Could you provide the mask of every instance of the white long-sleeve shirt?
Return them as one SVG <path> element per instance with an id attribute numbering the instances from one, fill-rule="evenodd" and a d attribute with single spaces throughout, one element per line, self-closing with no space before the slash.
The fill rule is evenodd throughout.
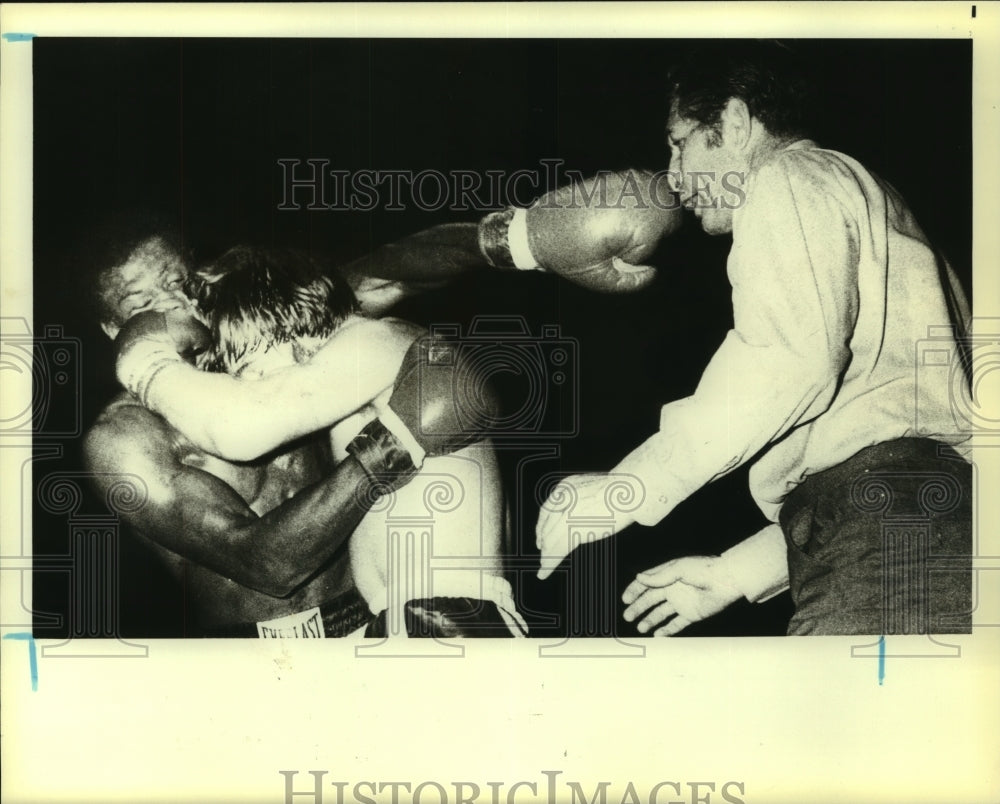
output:
<path id="1" fill-rule="evenodd" d="M 917 343 L 928 336 L 928 328 L 950 325 L 946 294 L 951 292 L 966 320 L 970 312 L 951 269 L 937 257 L 900 196 L 853 159 L 804 139 L 777 152 L 748 177 L 745 204 L 733 214 L 733 242 L 727 269 L 733 289 L 734 326 L 709 363 L 693 395 L 663 406 L 659 431 L 628 455 L 613 471 L 635 475 L 644 485 L 644 499 L 635 518 L 644 525 L 655 524 L 698 488 L 756 457 L 750 472 L 750 492 L 765 515 L 775 523 L 785 496 L 807 476 L 841 463 L 865 447 L 904 436 L 922 436 L 957 445 L 968 438 L 952 410 L 947 382 L 917 382 Z M 755 540 L 773 557 L 776 543 L 773 530 Z M 954 351 L 954 341 L 937 339 L 938 349 Z"/>

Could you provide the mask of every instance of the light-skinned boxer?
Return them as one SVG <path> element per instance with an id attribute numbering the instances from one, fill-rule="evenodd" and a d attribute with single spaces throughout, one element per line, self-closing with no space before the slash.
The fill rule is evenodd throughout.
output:
<path id="1" fill-rule="evenodd" d="M 642 171 L 611 172 L 546 194 L 527 210 L 507 210 L 488 215 L 478 224 L 442 225 L 380 249 L 344 269 L 353 287 L 363 292 L 382 310 L 400 295 L 475 270 L 545 270 L 599 292 L 615 293 L 635 291 L 653 281 L 655 270 L 640 263 L 679 225 L 683 214 L 664 176 Z M 253 461 L 288 442 L 336 423 L 379 395 L 395 376 L 394 361 L 383 357 L 398 353 L 397 334 L 388 323 L 353 319 L 306 359 L 251 382 L 220 373 L 202 372 L 180 358 L 166 317 L 129 322 L 118 336 L 118 377 L 124 386 L 204 452 L 232 461 Z"/>
<path id="2" fill-rule="evenodd" d="M 90 430 L 84 442 L 85 458 L 98 490 L 107 493 L 123 479 L 135 484 L 146 503 L 120 512 L 123 520 L 183 585 L 193 621 L 190 634 L 231 636 L 341 636 L 370 623 L 370 610 L 355 589 L 349 569 L 348 539 L 389 483 L 402 485 L 415 474 L 408 452 L 387 435 L 366 445 L 362 458 L 350 456 L 331 469 L 329 440 L 324 437 L 306 439 L 254 461 L 225 461 L 199 448 L 128 392 L 111 401 Z M 94 309 L 106 334 L 116 337 L 129 321 L 169 333 L 170 341 L 189 356 L 207 344 L 207 331 L 196 323 L 198 313 L 187 293 L 188 268 L 176 241 L 159 220 L 140 217 L 108 228 L 85 253 L 91 264 Z M 358 359 L 370 345 L 399 340 L 392 327 L 375 322 L 361 322 L 345 330 L 349 351 Z M 398 367 L 380 359 L 376 370 L 348 384 L 340 373 L 340 386 L 364 398 L 363 382 L 368 379 L 378 392 Z M 392 400 L 400 418 L 434 423 L 434 414 L 448 410 L 448 403 L 423 412 L 405 409 L 417 399 L 411 390 L 408 401 Z M 440 377 L 439 388 L 451 389 L 458 366 L 424 366 L 422 377 Z M 421 356 L 415 351 L 401 376 L 412 385 L 414 366 Z M 346 402 L 345 415 L 357 408 Z M 448 449 L 441 439 L 434 447 Z"/>
<path id="3" fill-rule="evenodd" d="M 368 357 L 401 368 L 395 382 L 328 430 L 334 462 L 359 459 L 375 480 L 383 482 L 390 497 L 365 516 L 352 533 L 349 549 L 353 579 L 377 619 L 370 630 L 371 635 L 387 634 L 387 610 L 394 602 L 410 636 L 472 634 L 496 637 L 507 626 L 515 636 L 526 631 L 504 577 L 501 550 L 505 513 L 498 469 L 492 445 L 477 435 L 478 426 L 487 427 L 495 412 L 488 387 L 475 387 L 476 377 L 462 375 L 469 386 L 466 400 L 454 398 L 461 388 L 450 384 L 455 372 L 434 372 L 434 362 L 462 363 L 454 345 L 434 339 L 419 327 L 397 319 L 382 320 L 390 336 L 380 340 L 378 353 Z M 315 261 L 293 251 L 236 247 L 197 273 L 201 283 L 199 306 L 212 334 L 206 365 L 257 384 L 321 357 L 332 338 L 366 322 L 346 300 L 351 292 L 342 282 L 323 275 Z M 404 446 L 415 468 L 402 484 L 384 471 L 386 445 L 399 452 Z M 414 437 L 393 408 L 415 407 L 411 395 L 434 407 L 435 418 L 421 417 Z M 401 554 L 408 549 L 402 534 L 423 519 L 427 542 L 407 564 Z M 336 377 L 330 393 L 352 380 L 349 373 Z M 443 436 L 428 434 L 420 429 L 442 430 Z M 488 410 L 472 409 L 486 400 Z M 466 433 L 448 432 L 461 425 Z M 447 384 L 435 384 L 438 375 Z"/>

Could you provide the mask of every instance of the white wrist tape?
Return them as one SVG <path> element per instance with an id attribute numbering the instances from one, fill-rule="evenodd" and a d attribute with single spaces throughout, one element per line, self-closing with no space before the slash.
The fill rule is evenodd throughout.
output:
<path id="1" fill-rule="evenodd" d="M 528 238 L 527 223 L 527 210 L 523 208 L 516 208 L 508 229 L 508 245 L 512 260 L 516 268 L 523 270 L 532 270 L 540 268 L 531 252 Z"/>
<path id="2" fill-rule="evenodd" d="M 127 353 L 119 357 L 117 363 L 117 373 L 119 380 L 124 387 L 139 398 L 144 406 L 149 407 L 150 390 L 154 380 L 165 368 L 179 364 L 184 365 L 183 359 L 176 351 L 173 346 L 157 340 L 148 339 L 138 341 L 128 349 Z"/>
<path id="3" fill-rule="evenodd" d="M 378 418 L 389 432 L 396 438 L 409 454 L 413 464 L 417 469 L 421 467 L 426 456 L 426 452 L 416 439 L 408 428 L 390 407 L 386 406 L 379 413 Z"/>

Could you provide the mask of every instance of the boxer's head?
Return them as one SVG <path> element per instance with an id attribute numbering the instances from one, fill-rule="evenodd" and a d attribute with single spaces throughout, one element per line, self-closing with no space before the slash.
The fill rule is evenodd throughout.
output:
<path id="1" fill-rule="evenodd" d="M 82 247 L 78 262 L 92 314 L 107 336 L 114 338 L 120 328 L 132 315 L 147 310 L 188 309 L 195 313 L 194 304 L 187 293 L 188 267 L 178 239 L 169 226 L 155 216 L 143 213 L 129 213 L 115 216 L 90 233 Z"/>
<path id="2" fill-rule="evenodd" d="M 670 171 L 682 200 L 699 218 L 705 231 L 711 234 L 731 232 L 733 210 L 743 202 L 744 178 L 757 162 L 777 148 L 808 135 L 813 116 L 811 83 L 806 76 L 804 67 L 786 47 L 772 42 L 723 42 L 693 51 L 669 73 L 670 109 L 666 133 L 671 150 Z"/>
<path id="3" fill-rule="evenodd" d="M 213 345 L 205 357 L 205 367 L 247 377 L 257 376 L 279 367 L 304 360 L 359 308 L 350 287 L 338 278 L 329 276 L 307 255 L 293 251 L 240 246 L 230 250 L 209 266 L 198 272 L 198 302 L 212 332 Z"/>

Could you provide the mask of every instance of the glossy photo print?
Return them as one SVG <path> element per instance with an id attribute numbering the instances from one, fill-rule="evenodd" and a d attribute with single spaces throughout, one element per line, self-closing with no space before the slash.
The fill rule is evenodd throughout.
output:
<path id="1" fill-rule="evenodd" d="M 119 780 L 102 780 L 84 757 L 72 762 L 89 797 L 158 801 L 745 802 L 898 799 L 899 790 L 941 791 L 967 771 L 956 800 L 981 800 L 989 739 L 983 739 L 995 668 L 994 507 L 996 241 L 988 210 L 996 190 L 987 45 L 997 26 L 974 7 L 940 12 L 972 35 L 943 36 L 930 21 L 893 22 L 842 8 L 841 18 L 750 16 L 735 36 L 712 33 L 697 10 L 637 9 L 589 8 L 571 37 L 540 6 L 514 10 L 504 30 L 494 9 L 454 4 L 452 22 L 390 5 L 416 26 L 395 29 L 379 10 L 321 6 L 282 13 L 267 5 L 164 12 L 162 26 L 126 8 L 84 34 L 20 7 L 4 16 L 4 318 L 4 597 L 4 710 L 16 729 L 59 710 L 137 730 Z M 866 751 L 890 754 L 828 787 L 820 753 L 850 764 Z M 35 724 L 8 756 L 24 773 L 43 764 Z M 74 725 L 50 737 L 53 758 L 83 739 Z M 53 781 L 23 800 L 74 800 Z M 956 747 L 948 775 L 926 758 Z M 797 773 L 783 778 L 779 758 L 802 753 Z M 192 734 L 196 711 L 212 724 Z M 828 719 L 822 751 L 813 731 Z M 153 781 L 176 761 L 175 779 Z"/>

